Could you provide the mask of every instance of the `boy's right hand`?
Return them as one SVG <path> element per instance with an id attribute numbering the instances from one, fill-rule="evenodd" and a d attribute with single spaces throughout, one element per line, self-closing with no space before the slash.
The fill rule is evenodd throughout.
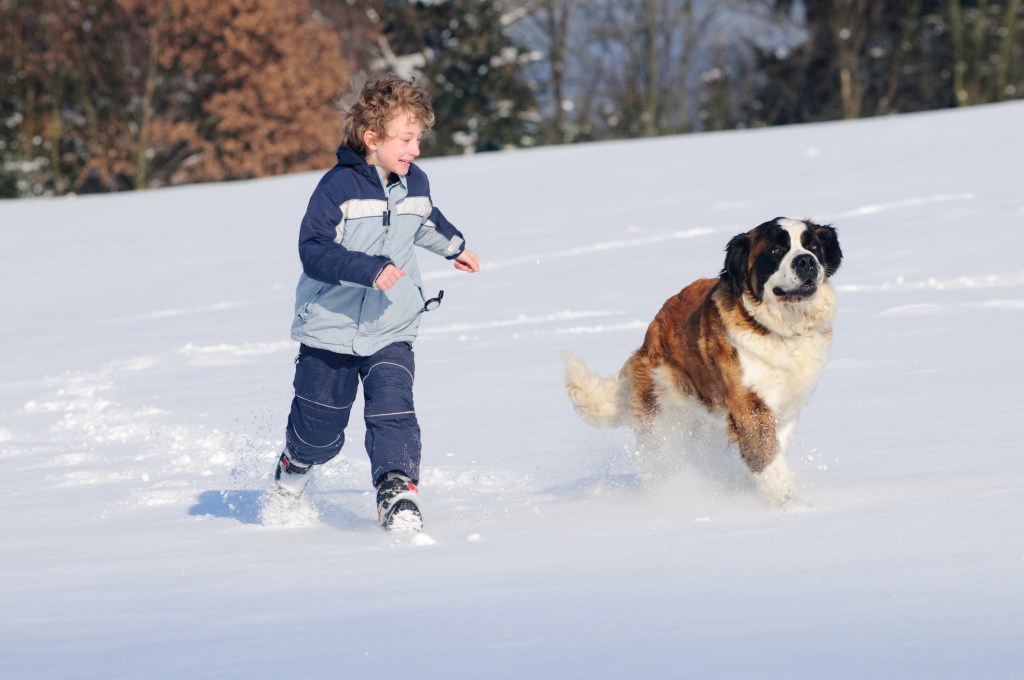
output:
<path id="1" fill-rule="evenodd" d="M 376 288 L 382 291 L 386 291 L 396 284 L 399 279 L 405 275 L 405 272 L 393 264 L 389 263 L 384 268 L 378 276 L 374 284 Z"/>
<path id="2" fill-rule="evenodd" d="M 480 268 L 476 254 L 468 249 L 464 249 L 455 260 L 455 267 L 463 271 L 471 273 L 479 272 Z"/>

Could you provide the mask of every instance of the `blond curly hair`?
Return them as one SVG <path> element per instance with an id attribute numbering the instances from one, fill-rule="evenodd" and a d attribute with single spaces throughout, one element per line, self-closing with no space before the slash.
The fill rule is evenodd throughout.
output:
<path id="1" fill-rule="evenodd" d="M 434 125 L 435 116 L 429 94 L 413 80 L 407 80 L 393 73 L 380 73 L 354 79 L 352 91 L 336 103 L 342 117 L 342 144 L 365 156 L 367 152 L 363 138 L 365 132 L 371 130 L 382 138 L 387 136 L 387 124 L 400 114 L 407 114 L 421 124 L 426 132 Z"/>

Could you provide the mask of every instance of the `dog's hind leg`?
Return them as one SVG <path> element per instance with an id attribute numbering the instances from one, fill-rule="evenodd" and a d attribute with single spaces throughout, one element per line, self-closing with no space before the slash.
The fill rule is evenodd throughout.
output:
<path id="1" fill-rule="evenodd" d="M 676 414 L 669 411 L 658 410 L 638 417 L 634 416 L 630 426 L 637 440 L 637 472 L 640 482 L 645 486 L 655 486 L 664 481 L 678 476 L 683 469 L 686 457 L 682 448 L 687 444 L 681 432 Z"/>
<path id="2" fill-rule="evenodd" d="M 663 443 L 656 438 L 654 432 L 654 426 L 657 413 L 655 409 L 639 408 L 635 405 L 630 415 L 629 426 L 636 439 L 636 447 L 635 451 L 637 468 L 637 476 L 642 485 L 647 486 L 660 477 L 659 462 L 662 456 Z"/>
<path id="3" fill-rule="evenodd" d="M 678 470 L 673 469 L 672 461 L 665 436 L 656 436 L 652 431 L 641 433 L 635 431 L 636 435 L 637 477 L 643 486 L 647 487 L 655 485 L 661 481 L 675 474 Z"/>

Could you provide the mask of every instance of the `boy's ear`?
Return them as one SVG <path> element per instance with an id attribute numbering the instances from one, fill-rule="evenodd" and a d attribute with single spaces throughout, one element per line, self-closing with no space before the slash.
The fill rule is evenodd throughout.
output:
<path id="1" fill-rule="evenodd" d="M 372 129 L 368 129 L 363 133 L 362 140 L 365 148 L 369 150 L 375 150 L 377 142 L 377 135 Z"/>

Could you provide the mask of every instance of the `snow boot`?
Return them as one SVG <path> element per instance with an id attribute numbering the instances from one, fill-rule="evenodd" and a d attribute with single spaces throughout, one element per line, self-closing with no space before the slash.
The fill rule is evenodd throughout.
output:
<path id="1" fill-rule="evenodd" d="M 391 472 L 386 474 L 384 478 L 377 487 L 377 503 L 379 524 L 386 530 L 390 532 L 422 532 L 423 522 L 418 500 L 418 490 L 411 480 L 406 476 L 397 472 Z"/>
<path id="2" fill-rule="evenodd" d="M 304 465 L 291 458 L 286 446 L 278 461 L 274 476 L 276 488 L 279 494 L 285 497 L 297 498 L 302 494 L 310 478 L 311 465 Z"/>

